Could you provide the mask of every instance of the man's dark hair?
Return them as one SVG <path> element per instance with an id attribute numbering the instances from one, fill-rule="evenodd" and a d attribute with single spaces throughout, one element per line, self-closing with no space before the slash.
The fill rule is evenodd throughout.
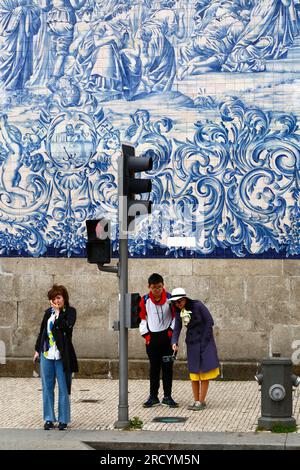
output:
<path id="1" fill-rule="evenodd" d="M 165 284 L 164 283 L 163 277 L 160 274 L 156 273 L 153 273 L 148 279 L 148 285 L 161 283 Z"/>

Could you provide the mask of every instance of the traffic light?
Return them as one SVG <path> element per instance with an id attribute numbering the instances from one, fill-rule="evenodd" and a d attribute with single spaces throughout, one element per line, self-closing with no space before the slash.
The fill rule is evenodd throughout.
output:
<path id="1" fill-rule="evenodd" d="M 126 328 L 138 328 L 141 320 L 139 315 L 140 313 L 140 306 L 141 296 L 137 293 L 128 293 L 126 294 L 125 295 L 125 324 Z"/>
<path id="2" fill-rule="evenodd" d="M 150 193 L 152 188 L 152 183 L 150 179 L 135 178 L 135 173 L 138 173 L 151 170 L 153 166 L 153 162 L 152 157 L 143 156 L 137 157 L 135 155 L 135 148 L 128 144 L 122 144 L 123 166 L 123 171 L 121 184 L 122 184 L 120 195 L 125 197 L 127 202 L 127 222 L 126 229 L 130 231 L 134 228 L 131 223 L 133 222 L 135 218 L 141 215 L 151 214 L 151 208 L 152 202 L 149 200 L 135 200 L 135 194 Z"/>
<path id="3" fill-rule="evenodd" d="M 86 223 L 88 240 L 86 244 L 87 255 L 87 259 L 89 263 L 99 264 L 101 265 L 110 263 L 111 259 L 111 245 L 110 236 L 111 232 L 110 221 L 106 219 L 99 219 L 97 220 L 86 220 Z"/>

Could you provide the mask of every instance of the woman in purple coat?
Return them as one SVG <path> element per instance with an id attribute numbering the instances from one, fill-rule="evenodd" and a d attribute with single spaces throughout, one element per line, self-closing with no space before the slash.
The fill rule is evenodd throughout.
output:
<path id="1" fill-rule="evenodd" d="M 206 405 L 205 400 L 209 384 L 209 380 L 216 378 L 219 374 L 219 361 L 216 347 L 213 335 L 213 327 L 214 323 L 211 314 L 203 303 L 197 300 L 192 300 L 188 298 L 184 289 L 180 288 L 176 288 L 172 292 L 171 298 L 169 300 L 173 305 L 176 311 L 175 320 L 175 325 L 172 337 L 172 347 L 174 351 L 178 351 L 178 342 L 182 326 L 185 325 L 186 331 L 187 358 L 194 399 L 194 404 L 187 408 L 194 411 L 205 409 Z"/>

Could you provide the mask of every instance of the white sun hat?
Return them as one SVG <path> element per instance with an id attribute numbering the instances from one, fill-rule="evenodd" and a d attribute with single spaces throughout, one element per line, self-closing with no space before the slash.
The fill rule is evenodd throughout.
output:
<path id="1" fill-rule="evenodd" d="M 181 288 L 176 288 L 172 290 L 171 297 L 168 299 L 168 303 L 170 303 L 174 301 L 178 300 L 184 297 L 187 297 L 187 295 L 185 291 L 185 289 Z"/>

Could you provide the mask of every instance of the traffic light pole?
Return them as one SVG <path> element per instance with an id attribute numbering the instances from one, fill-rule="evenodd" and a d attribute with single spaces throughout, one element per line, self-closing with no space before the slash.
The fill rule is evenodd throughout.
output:
<path id="1" fill-rule="evenodd" d="M 125 318 L 126 314 L 125 310 L 126 306 L 125 301 L 125 295 L 128 291 L 128 246 L 127 223 L 127 199 L 123 195 L 123 160 L 120 156 L 118 165 L 119 171 L 118 193 L 119 199 L 119 283 L 119 393 L 118 420 L 114 423 L 115 428 L 122 429 L 129 425 L 128 392 L 128 330 L 125 325 Z"/>
<path id="2" fill-rule="evenodd" d="M 122 144 L 122 156 L 119 157 L 118 172 L 118 205 L 119 209 L 118 213 L 119 231 L 119 333 L 119 392 L 118 421 L 114 423 L 115 428 L 126 428 L 129 424 L 128 395 L 128 327 L 126 323 L 126 312 L 127 304 L 126 299 L 128 295 L 128 233 L 130 220 L 142 213 L 151 213 L 151 201 L 138 201 L 139 208 L 136 213 L 129 215 L 129 209 L 132 209 L 136 194 L 146 193 L 151 191 L 151 181 L 148 179 L 135 179 L 135 173 L 151 170 L 153 165 L 152 157 L 143 157 L 135 158 L 135 151 L 133 146 L 129 144 Z"/>
<path id="3" fill-rule="evenodd" d="M 111 262 L 110 221 L 106 219 L 86 220 L 88 236 L 87 249 L 88 262 L 97 264 L 100 271 L 115 273 L 119 276 L 119 322 L 114 323 L 114 330 L 119 332 L 119 394 L 118 419 L 114 424 L 115 428 L 123 429 L 129 426 L 128 387 L 128 328 L 138 328 L 137 316 L 139 312 L 138 294 L 128 294 L 128 231 L 132 231 L 131 223 L 138 216 L 151 213 L 151 201 L 135 200 L 135 194 L 151 193 L 152 185 L 150 179 L 136 178 L 134 174 L 152 170 L 153 162 L 151 157 L 145 156 L 135 157 L 135 150 L 132 145 L 123 143 L 122 148 L 122 154 L 119 158 L 118 165 L 118 203 L 119 243 L 119 262 L 117 266 L 105 266 Z"/>

